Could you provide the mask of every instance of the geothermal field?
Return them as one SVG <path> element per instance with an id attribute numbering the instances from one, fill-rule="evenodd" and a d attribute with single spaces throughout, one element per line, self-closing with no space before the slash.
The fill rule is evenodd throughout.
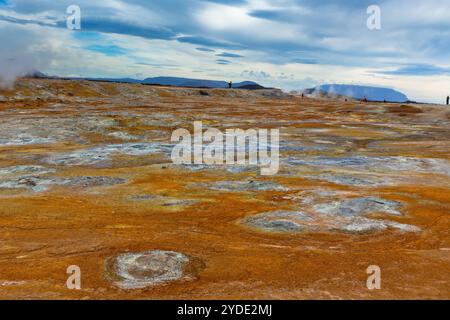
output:
<path id="1" fill-rule="evenodd" d="M 379 299 L 450 298 L 450 108 L 436 105 L 374 103 L 347 100 L 290 96 L 276 89 L 253 90 L 180 88 L 87 81 L 21 79 L 13 88 L 0 90 L 0 299 Z M 183 127 L 192 132 L 194 121 L 202 121 L 205 128 L 280 129 L 279 172 L 273 175 L 261 175 L 257 167 L 250 165 L 178 165 L 171 162 L 172 132 Z M 367 268 L 374 265 L 381 269 L 381 290 L 367 290 Z M 67 288 L 68 266 L 78 266 L 81 273 L 80 290 Z"/>

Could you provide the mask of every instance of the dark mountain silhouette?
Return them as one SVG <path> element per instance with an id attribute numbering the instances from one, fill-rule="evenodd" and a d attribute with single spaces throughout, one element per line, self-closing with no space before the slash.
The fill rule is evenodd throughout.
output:
<path id="1" fill-rule="evenodd" d="M 28 72 L 24 77 L 29 78 L 50 78 L 47 75 L 39 71 L 35 70 L 35 71 Z"/>
<path id="2" fill-rule="evenodd" d="M 143 80 L 142 83 L 145 84 L 161 85 L 170 86 L 190 87 L 203 88 L 228 88 L 228 82 L 226 81 L 211 80 L 197 79 L 184 78 L 174 77 L 157 77 L 153 78 L 148 78 Z M 254 85 L 258 85 L 257 83 L 250 81 L 243 81 L 245 82 L 233 83 L 233 88 L 239 88 L 243 86 Z"/>
<path id="3" fill-rule="evenodd" d="M 269 89 L 267 88 L 255 83 L 256 84 L 248 84 L 237 87 L 237 89 L 256 90 L 265 89 Z"/>
<path id="4" fill-rule="evenodd" d="M 174 77 L 161 77 L 147 78 L 143 80 L 128 78 L 105 78 L 83 77 L 65 77 L 49 76 L 37 71 L 35 71 L 26 76 L 30 77 L 39 78 L 57 79 L 78 80 L 101 81 L 107 82 L 130 83 L 136 83 L 148 85 L 173 86 L 182 87 L 205 88 L 228 88 L 228 82 L 226 81 L 197 79 Z M 238 89 L 245 89 L 250 90 L 263 89 L 266 88 L 253 81 L 244 81 L 237 83 L 233 83 L 232 87 Z"/>

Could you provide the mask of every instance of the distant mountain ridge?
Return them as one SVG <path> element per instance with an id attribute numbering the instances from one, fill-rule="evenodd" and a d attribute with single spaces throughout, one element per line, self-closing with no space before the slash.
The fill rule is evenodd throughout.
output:
<path id="1" fill-rule="evenodd" d="M 36 71 L 26 76 L 37 78 L 67 79 L 78 80 L 103 81 L 109 82 L 130 83 L 138 83 L 148 85 L 174 86 L 179 87 L 209 88 L 228 88 L 228 82 L 226 81 L 199 79 L 176 77 L 154 77 L 141 80 L 130 78 L 114 78 L 70 77 L 58 77 L 48 76 L 38 71 Z M 233 83 L 232 88 L 254 90 L 266 88 L 253 81 L 242 81 L 244 82 Z"/>
<path id="2" fill-rule="evenodd" d="M 398 102 L 400 103 L 409 101 L 408 97 L 404 94 L 400 92 L 393 89 L 388 88 L 365 86 L 356 85 L 334 84 L 324 84 L 311 89 L 307 89 L 306 94 L 321 94 L 343 96 L 359 100 L 367 99 L 369 101 L 377 101 Z"/>
<path id="3" fill-rule="evenodd" d="M 211 88 L 228 88 L 228 82 L 226 81 L 211 80 L 197 79 L 186 78 L 174 77 L 155 77 L 153 78 L 147 78 L 142 81 L 143 84 L 163 85 L 172 86 L 188 87 Z M 245 86 L 251 86 L 258 85 L 257 83 L 250 81 L 243 81 L 245 82 L 233 83 L 232 87 L 237 88 Z"/>

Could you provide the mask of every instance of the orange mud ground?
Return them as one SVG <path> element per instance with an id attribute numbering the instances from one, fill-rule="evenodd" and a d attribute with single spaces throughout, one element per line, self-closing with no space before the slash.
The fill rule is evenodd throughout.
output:
<path id="1" fill-rule="evenodd" d="M 204 90 L 192 89 L 76 81 L 20 80 L 14 89 L 0 91 L 0 168 L 37 165 L 53 169 L 44 176 L 65 178 L 85 176 L 126 178 L 126 183 L 104 186 L 50 185 L 45 190 L 33 189 L 35 182 L 25 182 L 23 187 L 0 187 L 0 298 L 5 299 L 381 299 L 450 298 L 450 172 L 444 164 L 450 160 L 450 109 L 443 106 L 385 104 L 335 101 L 285 96 L 275 91 Z M 225 170 L 192 170 L 173 166 L 165 155 L 135 155 L 113 154 L 109 162 L 98 165 L 68 165 L 45 162 L 48 156 L 101 145 L 148 141 L 169 142 L 172 131 L 178 128 L 192 129 L 194 120 L 202 120 L 205 125 L 218 128 L 280 128 L 282 141 L 311 147 L 302 152 L 282 151 L 281 157 L 342 157 L 353 155 L 441 159 L 441 169 L 422 172 L 412 170 L 383 172 L 374 167 L 359 174 L 375 174 L 381 180 L 394 178 L 394 184 L 357 186 L 339 184 L 310 177 L 321 172 L 321 168 L 286 168 L 282 163 L 279 175 L 263 177 L 254 172 L 229 173 Z M 420 228 L 420 232 L 405 232 L 391 228 L 376 232 L 356 233 L 312 229 L 301 232 L 266 232 L 242 226 L 243 217 L 276 210 L 311 210 L 303 201 L 308 194 L 324 190 L 355 196 L 377 196 L 402 202 L 401 216 L 383 216 L 382 219 Z M 156 249 L 177 251 L 198 259 L 204 263 L 195 280 L 170 282 L 143 289 L 127 290 L 117 288 L 105 277 L 105 260 L 123 253 Z M 230 192 L 205 188 L 205 184 L 220 181 L 240 181 L 246 179 L 274 182 L 287 188 L 283 191 L 248 191 Z M 382 290 L 369 291 L 366 286 L 366 267 L 377 264 L 382 269 Z M 82 289 L 78 291 L 66 289 L 66 268 L 70 265 L 79 265 L 82 273 Z M 164 205 L 164 199 L 193 201 L 188 204 Z M 155 195 L 163 200 L 146 200 L 145 195 Z M 331 174 L 343 168 L 327 168 L 324 172 Z M 44 139 L 29 142 L 30 136 Z"/>

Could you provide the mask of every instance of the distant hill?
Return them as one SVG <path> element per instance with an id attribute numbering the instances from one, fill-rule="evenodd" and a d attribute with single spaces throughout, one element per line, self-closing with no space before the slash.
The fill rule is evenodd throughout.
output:
<path id="1" fill-rule="evenodd" d="M 242 85 L 236 88 L 239 89 L 254 90 L 267 89 L 269 89 L 258 84 L 245 84 L 247 85 Z"/>
<path id="2" fill-rule="evenodd" d="M 318 86 L 312 89 L 306 89 L 303 93 L 310 94 L 324 94 L 332 96 L 344 96 L 355 99 L 360 100 L 366 99 L 369 101 L 376 101 L 399 102 L 405 102 L 409 101 L 408 97 L 404 94 L 398 91 L 392 89 L 386 88 L 353 85 L 331 84 L 327 84 Z"/>
<path id="3" fill-rule="evenodd" d="M 62 79 L 75 80 L 103 81 L 107 82 L 130 83 L 137 83 L 149 85 L 174 86 L 181 87 L 208 88 L 228 88 L 228 82 L 226 81 L 197 79 L 174 77 L 160 77 L 148 78 L 141 80 L 130 78 L 95 78 L 73 77 L 64 77 L 48 76 L 38 71 L 33 72 L 28 74 L 27 77 L 40 78 Z M 251 90 L 264 89 L 266 88 L 253 81 L 244 81 L 237 83 L 233 83 L 231 87 L 238 89 L 244 89 Z"/>
<path id="4" fill-rule="evenodd" d="M 224 81 L 213 80 L 193 79 L 188 78 L 170 77 L 156 77 L 152 78 L 143 79 L 142 83 L 145 84 L 161 85 L 170 86 L 190 87 L 203 88 L 228 88 L 228 82 Z M 245 82 L 233 83 L 232 88 L 239 88 L 245 86 L 253 86 L 255 85 L 260 86 L 256 83 L 251 81 L 243 81 Z"/>
<path id="5" fill-rule="evenodd" d="M 35 70 L 35 71 L 28 72 L 24 77 L 29 78 L 47 78 L 49 77 L 45 74 L 39 71 Z"/>

